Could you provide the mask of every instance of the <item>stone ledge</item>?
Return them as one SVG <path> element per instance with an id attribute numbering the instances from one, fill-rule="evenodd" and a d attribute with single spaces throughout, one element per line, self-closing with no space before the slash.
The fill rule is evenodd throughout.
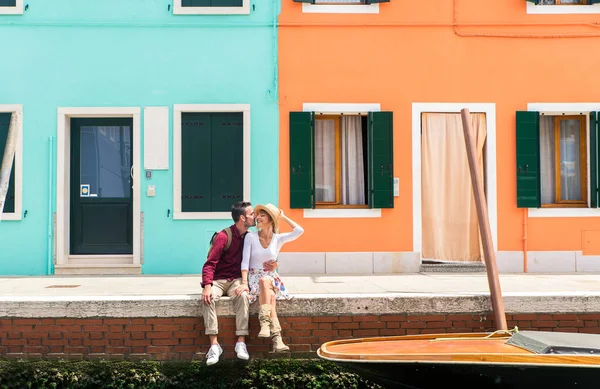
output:
<path id="1" fill-rule="evenodd" d="M 423 314 L 428 315 L 461 313 L 482 314 L 491 314 L 491 302 L 488 294 L 465 294 L 459 295 L 433 294 L 389 293 L 391 294 L 296 295 L 290 300 L 278 301 L 278 311 L 281 316 L 332 316 L 346 315 Z M 0 300 L 0 318 L 20 317 L 29 318 L 68 317 L 73 318 L 110 317 L 200 317 L 202 313 L 202 304 L 199 295 L 181 295 L 179 296 L 141 296 L 55 297 L 5 297 Z M 587 313 L 598 312 L 600 305 L 600 292 L 570 293 L 506 293 L 503 297 L 506 314 L 527 313 Z M 222 298 L 217 304 L 217 312 L 219 316 L 234 316 L 230 298 Z M 251 315 L 257 315 L 258 304 L 251 304 Z"/>

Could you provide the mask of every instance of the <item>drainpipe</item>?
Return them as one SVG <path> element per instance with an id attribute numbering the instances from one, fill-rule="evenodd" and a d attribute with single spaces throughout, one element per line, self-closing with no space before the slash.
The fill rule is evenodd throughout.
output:
<path id="1" fill-rule="evenodd" d="M 3 157 L 0 166 L 0 223 L 1 221 L 5 202 L 8 191 L 9 182 L 16 149 L 18 135 L 17 130 L 17 124 L 21 114 L 17 112 L 12 112 L 11 119 L 9 126 L 7 139 Z"/>
<path id="2" fill-rule="evenodd" d="M 49 151 L 48 170 L 48 209 L 47 244 L 47 274 L 52 276 L 53 272 L 53 225 L 53 184 L 54 180 L 53 173 L 53 161 L 54 137 L 50 136 L 48 144 Z"/>
<path id="3" fill-rule="evenodd" d="M 524 273 L 527 273 L 528 269 L 527 263 L 528 241 L 527 233 L 528 227 L 528 208 L 524 208 L 523 217 L 523 250 L 524 258 L 523 269 Z"/>
<path id="4" fill-rule="evenodd" d="M 277 21 L 278 17 L 278 10 L 279 0 L 272 0 L 273 14 L 273 19 L 272 24 L 273 32 L 272 36 L 273 42 L 272 46 L 273 52 L 273 66 L 274 72 L 272 89 L 268 90 L 267 93 L 268 98 L 272 101 L 278 101 L 278 25 Z"/>

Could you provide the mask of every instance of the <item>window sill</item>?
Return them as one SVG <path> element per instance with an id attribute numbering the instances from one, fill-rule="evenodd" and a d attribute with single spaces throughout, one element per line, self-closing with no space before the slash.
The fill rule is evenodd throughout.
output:
<path id="1" fill-rule="evenodd" d="M 222 220 L 231 219 L 231 212 L 174 212 L 173 217 L 174 220 Z"/>
<path id="2" fill-rule="evenodd" d="M 600 217 L 600 209 L 590 208 L 530 208 L 528 213 L 529 217 L 535 218 L 540 217 Z"/>
<path id="3" fill-rule="evenodd" d="M 244 0 L 242 7 L 185 7 L 181 6 L 181 0 L 175 0 L 173 7 L 173 14 L 176 15 L 245 15 L 250 14 L 250 0 Z"/>
<path id="4" fill-rule="evenodd" d="M 3 213 L 2 216 L 1 221 L 18 221 L 22 220 L 20 213 L 19 214 L 15 213 Z"/>
<path id="5" fill-rule="evenodd" d="M 381 218 L 381 209 L 304 209 L 304 218 Z"/>
<path id="6" fill-rule="evenodd" d="M 536 5 L 529 2 L 527 4 L 527 14 L 600 14 L 600 5 L 595 4 L 593 5 Z"/>
<path id="7" fill-rule="evenodd" d="M 4 6 L 0 7 L 0 15 L 22 15 L 24 9 L 23 4 L 23 0 L 16 0 L 16 5 L 14 6 Z"/>
<path id="8" fill-rule="evenodd" d="M 303 3 L 302 6 L 302 13 L 316 13 L 339 14 L 379 14 L 379 4 L 361 5 L 317 5 L 313 4 Z"/>

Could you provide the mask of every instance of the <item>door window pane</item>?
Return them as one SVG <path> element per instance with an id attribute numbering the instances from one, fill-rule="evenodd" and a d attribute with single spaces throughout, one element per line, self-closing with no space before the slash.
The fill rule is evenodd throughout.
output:
<path id="1" fill-rule="evenodd" d="M 561 196 L 562 200 L 582 200 L 581 183 L 580 133 L 580 120 L 561 120 L 560 125 L 560 152 Z"/>
<path id="2" fill-rule="evenodd" d="M 80 176 L 80 185 L 89 185 L 88 191 L 82 188 L 81 195 L 85 197 L 112 198 L 131 198 L 131 130 L 129 126 L 82 126 L 80 146 L 81 154 L 80 161 L 81 165 Z"/>

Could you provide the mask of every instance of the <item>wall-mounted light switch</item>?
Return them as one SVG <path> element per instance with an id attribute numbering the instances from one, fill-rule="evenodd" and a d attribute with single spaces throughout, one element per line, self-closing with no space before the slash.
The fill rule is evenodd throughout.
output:
<path id="1" fill-rule="evenodd" d="M 150 197 L 154 197 L 155 195 L 155 185 L 148 185 L 147 192 L 147 196 Z"/>

